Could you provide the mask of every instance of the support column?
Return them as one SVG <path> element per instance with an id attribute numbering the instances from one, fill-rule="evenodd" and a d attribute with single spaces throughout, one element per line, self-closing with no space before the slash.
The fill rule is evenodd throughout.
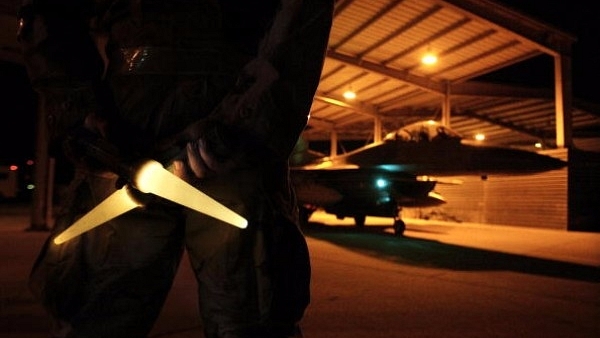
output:
<path id="1" fill-rule="evenodd" d="M 337 156 L 337 150 L 338 136 L 337 132 L 338 131 L 332 130 L 330 136 L 330 154 L 329 156 L 333 158 L 333 157 Z"/>
<path id="2" fill-rule="evenodd" d="M 49 163 L 48 146 L 48 131 L 46 122 L 45 101 L 42 95 L 38 95 L 36 126 L 36 136 L 34 178 L 34 188 L 32 196 L 31 223 L 27 230 L 34 231 L 47 231 L 48 227 L 46 221 L 47 199 Z"/>
<path id="3" fill-rule="evenodd" d="M 555 99 L 556 143 L 558 148 L 572 147 L 572 78 L 571 59 L 570 55 L 560 54 L 554 57 L 555 91 Z"/>
<path id="4" fill-rule="evenodd" d="M 381 118 L 377 117 L 374 119 L 373 140 L 375 142 L 380 142 L 382 139 L 382 123 Z"/>
<path id="5" fill-rule="evenodd" d="M 451 102 L 450 97 L 451 93 L 450 89 L 450 85 L 446 80 L 445 85 L 445 94 L 443 98 L 442 105 L 442 113 L 441 124 L 445 126 L 450 127 L 451 109 Z"/>

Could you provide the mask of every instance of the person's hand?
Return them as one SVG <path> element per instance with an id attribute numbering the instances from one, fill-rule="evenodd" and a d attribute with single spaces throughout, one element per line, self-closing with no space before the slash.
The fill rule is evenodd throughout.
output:
<path id="1" fill-rule="evenodd" d="M 196 177 L 202 179 L 229 172 L 242 163 L 242 154 L 236 152 L 232 149 L 228 150 L 222 147 L 218 147 L 221 149 L 215 149 L 216 146 L 204 139 L 201 138 L 194 142 L 189 142 L 186 147 L 188 164 L 190 169 Z"/>

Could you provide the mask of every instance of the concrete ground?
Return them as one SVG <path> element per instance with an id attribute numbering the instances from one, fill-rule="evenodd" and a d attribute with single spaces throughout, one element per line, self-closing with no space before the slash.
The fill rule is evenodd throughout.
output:
<path id="1" fill-rule="evenodd" d="M 600 337 L 600 234 L 515 227 L 414 220 L 408 220 L 405 237 L 397 238 L 386 225 L 390 219 L 368 218 L 365 229 L 355 229 L 349 220 L 340 221 L 329 215 L 317 213 L 311 219 L 311 225 L 305 229 L 313 265 L 312 301 L 303 320 L 304 335 L 308 338 L 444 337 Z M 30 225 L 30 211 L 28 205 L 0 205 L 0 338 L 29 338 L 48 337 L 49 320 L 27 289 L 26 282 L 30 267 L 47 234 L 43 231 L 26 231 Z M 203 337 L 196 306 L 195 281 L 185 259 L 167 301 L 150 337 Z"/>

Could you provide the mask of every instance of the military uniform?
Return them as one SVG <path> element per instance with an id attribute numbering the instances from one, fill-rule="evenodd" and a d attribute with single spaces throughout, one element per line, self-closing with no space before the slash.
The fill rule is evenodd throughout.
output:
<path id="1" fill-rule="evenodd" d="M 306 242 L 298 228 L 296 203 L 289 183 L 287 159 L 307 121 L 309 110 L 319 79 L 332 18 L 333 0 L 285 1 L 241 0 L 25 0 L 20 15 L 19 36 L 31 82 L 42 98 L 53 140 L 73 163 L 74 173 L 51 234 L 32 269 L 31 286 L 56 323 L 55 337 L 144 337 L 151 330 L 171 286 L 183 253 L 187 252 L 197 279 L 200 311 L 206 337 L 287 337 L 299 334 L 298 324 L 309 302 L 310 266 Z M 101 138 L 116 149 L 119 158 L 127 163 L 150 157 L 162 163 L 166 168 L 249 220 L 248 229 L 240 229 L 154 196 L 144 196 L 145 207 L 135 209 L 60 246 L 51 243 L 53 238 L 122 185 L 120 174 L 80 152 L 71 142 L 90 135 Z"/>

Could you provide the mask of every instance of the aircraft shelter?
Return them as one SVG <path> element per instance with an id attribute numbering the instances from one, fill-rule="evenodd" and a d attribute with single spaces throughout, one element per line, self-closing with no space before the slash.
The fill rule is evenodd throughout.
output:
<path id="1" fill-rule="evenodd" d="M 311 116 L 303 137 L 309 142 L 329 142 L 331 155 L 339 153 L 338 144 L 346 140 L 379 141 L 386 133 L 418 120 L 435 119 L 451 127 L 465 137 L 472 137 L 478 133 L 484 133 L 488 143 L 540 151 L 569 161 L 568 168 L 532 176 L 512 177 L 464 178 L 465 185 L 454 187 L 439 186 L 437 190 L 452 202 L 440 210 L 419 210 L 415 212 L 443 215 L 460 220 L 494 224 L 522 225 L 570 230 L 600 231 L 600 217 L 594 208 L 600 199 L 600 178 L 595 175 L 600 167 L 600 106 L 573 98 L 572 87 L 571 56 L 576 37 L 518 11 L 489 0 L 337 0 L 333 27 L 321 80 L 311 111 Z M 523 63 L 541 63 L 546 65 L 553 81 L 547 88 L 484 81 L 489 74 Z M 20 53 L 15 40 L 18 0 L 11 0 L 0 3 L 0 60 L 21 64 Z M 439 62 L 430 66 L 423 65 L 420 60 L 425 52 L 435 54 Z M 358 96 L 353 100 L 344 99 L 343 93 L 350 89 Z M 43 182 L 38 182 L 38 187 L 48 186 Z"/>

